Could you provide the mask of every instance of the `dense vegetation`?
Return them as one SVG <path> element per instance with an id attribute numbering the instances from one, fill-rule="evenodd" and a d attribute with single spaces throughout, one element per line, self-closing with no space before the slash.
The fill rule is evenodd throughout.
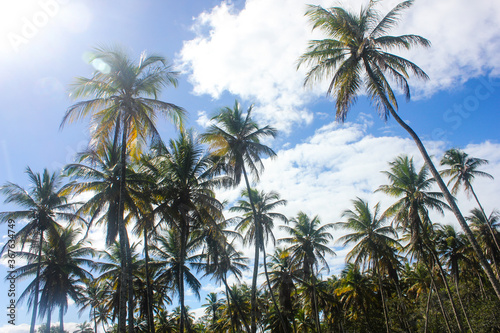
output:
<path id="1" fill-rule="evenodd" d="M 18 205 L 20 210 L 0 213 L 2 223 L 14 218 L 28 222 L 17 234 L 18 255 L 28 263 L 16 270 L 18 275 L 31 281 L 18 301 L 26 300 L 32 311 L 32 333 L 38 317 L 46 322 L 38 331 L 50 331 L 53 311 L 58 310 L 59 332 L 64 332 L 64 316 L 71 298 L 82 311 L 88 310 L 92 325 L 83 322 L 78 332 L 97 331 L 99 325 L 107 332 L 411 332 L 500 332 L 499 305 L 500 252 L 499 213 L 486 214 L 472 185 L 475 177 L 493 177 L 478 169 L 488 161 L 472 157 L 458 149 L 449 149 L 442 158 L 439 173 L 417 135 L 398 117 L 396 100 L 388 78 L 399 84 L 409 99 L 408 71 L 424 79 L 428 76 L 414 63 L 388 52 L 392 48 L 430 44 L 418 35 L 386 36 L 386 32 L 397 23 L 398 14 L 413 3 L 405 0 L 380 19 L 372 2 L 357 15 L 338 8 L 310 7 L 307 13 L 316 28 L 324 30 L 331 38 L 313 42 L 298 63 L 311 65 L 306 84 L 333 75 L 328 93 L 336 98 L 337 119 L 344 121 L 361 88 L 365 88 L 383 118 L 393 117 L 412 135 L 424 158 L 424 166 L 416 166 L 412 157 L 401 155 L 388 163 L 387 182 L 375 190 L 393 198 L 393 204 L 384 208 L 356 197 L 342 214 L 342 221 L 322 223 L 319 216 L 309 216 L 299 210 L 294 218 L 278 212 L 287 202 L 276 192 L 265 192 L 251 186 L 264 171 L 262 158 L 276 158 L 276 153 L 262 141 L 278 134 L 272 126 L 261 126 L 252 119 L 252 106 L 244 111 L 239 103 L 221 109 L 206 132 L 198 135 L 184 127 L 186 112 L 183 108 L 157 99 L 162 89 L 177 84 L 176 75 L 163 57 L 143 54 L 136 63 L 119 49 L 95 49 L 93 61 L 105 64 L 90 78 L 78 78 L 72 94 L 80 101 L 69 107 L 60 126 L 89 117 L 93 136 L 87 150 L 59 173 L 26 171 L 30 185 L 28 189 L 9 182 L 0 188 L 6 202 Z M 196 320 L 185 302 L 187 288 L 199 297 L 201 276 L 214 280 L 224 291 L 206 295 L 204 316 Z M 333 244 L 352 247 L 343 270 L 339 275 L 329 273 L 328 260 L 334 254 Z M 474 196 L 478 207 L 464 217 L 452 195 L 463 189 Z M 215 190 L 238 186 L 243 180 L 244 188 L 238 201 L 230 206 L 216 198 Z M 162 140 L 155 121 L 162 115 L 178 126 L 179 134 L 168 142 Z M 93 249 L 86 237 L 97 225 L 105 228 L 106 250 Z M 438 216 L 450 209 L 462 227 L 463 233 Z M 240 246 L 253 247 L 253 268 L 248 267 L 249 258 L 243 257 Z M 253 269 L 251 286 L 240 281 L 243 270 Z M 275 240 L 275 228 L 280 228 L 289 236 Z M 344 236 L 333 240 L 332 229 L 343 230 Z M 223 216 L 226 209 L 238 215 L 228 220 Z M 259 274 L 264 282 L 258 286 Z M 441 177 L 450 180 L 446 186 Z"/>

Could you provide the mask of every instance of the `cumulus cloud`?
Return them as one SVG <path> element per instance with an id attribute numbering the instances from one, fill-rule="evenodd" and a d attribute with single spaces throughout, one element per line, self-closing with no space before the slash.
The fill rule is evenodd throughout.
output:
<path id="1" fill-rule="evenodd" d="M 228 0 L 195 18 L 193 28 L 197 37 L 184 43 L 179 58 L 193 85 L 195 94 L 208 94 L 217 99 L 225 91 L 257 104 L 256 114 L 282 131 L 289 132 L 291 126 L 309 124 L 314 116 L 308 106 L 312 99 L 325 94 L 325 86 L 307 90 L 302 87 L 306 68 L 296 70 L 298 57 L 305 51 L 308 40 L 321 36 L 311 33 L 311 27 L 304 15 L 306 4 L 303 0 L 247 0 L 244 8 L 238 12 Z M 402 22 L 394 34 L 419 34 L 429 39 L 433 43 L 430 49 L 416 48 L 408 53 L 400 53 L 416 63 L 429 74 L 431 80 L 427 82 L 411 81 L 417 96 L 429 96 L 441 90 L 449 89 L 481 74 L 500 75 L 500 32 L 492 27 L 500 16 L 500 2 L 485 1 L 472 5 L 465 0 L 446 0 L 442 1 L 420 0 L 403 15 Z M 391 0 L 377 3 L 384 14 L 400 1 Z M 342 3 L 356 12 L 366 1 L 356 0 Z M 332 5 L 332 1 L 319 1 L 314 3 L 328 7 Z"/>
<path id="2" fill-rule="evenodd" d="M 333 122 L 320 128 L 308 139 L 288 149 L 279 150 L 276 160 L 265 160 L 265 170 L 256 188 L 266 191 L 277 191 L 289 204 L 276 210 L 290 217 L 295 217 L 299 211 L 303 211 L 311 217 L 318 215 L 323 224 L 341 221 L 341 214 L 344 210 L 352 208 L 352 200 L 359 197 L 369 202 L 371 208 L 379 201 L 383 211 L 393 203 L 395 199 L 374 191 L 381 185 L 389 183 L 382 171 L 389 169 L 388 163 L 401 154 L 405 154 L 413 158 L 417 169 L 424 164 L 419 152 L 412 140 L 394 136 L 383 136 L 377 137 L 367 134 L 372 123 L 359 124 L 347 123 L 343 125 Z M 493 175 L 497 180 L 500 176 L 500 144 L 489 142 L 462 147 L 470 156 L 488 159 L 490 163 L 481 169 Z M 480 200 L 484 200 L 485 209 L 489 212 L 496 207 L 495 196 L 500 190 L 500 183 L 486 179 L 476 179 L 474 185 L 477 190 Z M 334 242 L 329 245 L 337 252 L 337 257 L 328 258 L 333 273 L 338 273 L 342 268 L 345 255 L 349 249 L 344 249 L 342 245 Z M 440 141 L 427 141 L 425 144 L 430 155 L 435 156 L 434 161 L 439 170 L 439 160 L 447 147 Z M 458 203 L 464 215 L 468 215 L 475 203 L 463 194 L 458 194 Z M 461 230 L 452 213 L 446 213 L 444 217 L 437 214 L 432 215 L 436 222 L 454 225 Z M 344 230 L 335 229 L 331 232 L 335 240 L 345 234 Z M 253 259 L 253 249 L 246 247 L 242 249 L 247 257 Z M 288 235 L 275 227 L 275 235 L 277 239 Z M 244 275 L 243 281 L 250 281 L 251 271 Z M 273 253 L 273 244 L 268 244 L 267 253 Z"/>

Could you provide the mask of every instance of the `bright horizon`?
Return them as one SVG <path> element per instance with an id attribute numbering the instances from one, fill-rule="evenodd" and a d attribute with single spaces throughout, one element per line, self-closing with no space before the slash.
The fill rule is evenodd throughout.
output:
<path id="1" fill-rule="evenodd" d="M 64 112 L 74 101 L 67 94 L 75 77 L 90 77 L 94 69 L 85 61 L 87 53 L 99 45 L 122 45 L 135 60 L 143 50 L 164 56 L 180 73 L 178 87 L 165 89 L 160 99 L 184 107 L 188 113 L 188 125 L 201 133 L 219 108 L 233 105 L 236 98 L 245 109 L 254 104 L 254 115 L 259 124 L 275 126 L 280 132 L 277 139 L 267 142 L 278 154 L 276 160 L 265 160 L 265 170 L 257 186 L 261 191 L 277 191 L 289 203 L 279 211 L 291 218 L 301 210 L 311 216 L 318 215 L 324 223 L 341 221 L 341 212 L 352 207 L 351 200 L 361 196 L 372 206 L 379 202 L 383 211 L 394 200 L 373 190 L 388 181 L 381 171 L 388 170 L 388 163 L 402 153 L 413 157 L 418 168 L 422 165 L 422 159 L 414 143 L 392 118 L 383 123 L 364 95 L 360 97 L 343 124 L 334 121 L 334 100 L 325 97 L 326 83 L 310 88 L 303 88 L 306 67 L 297 70 L 297 59 L 305 50 L 309 39 L 321 37 L 311 27 L 304 16 L 307 2 L 299 0 L 167 1 L 124 1 L 119 8 L 99 0 L 26 0 L 22 2 L 6 2 L 0 6 L 0 89 L 2 96 L 0 147 L 0 186 L 9 181 L 26 187 L 28 181 L 24 172 L 28 165 L 37 173 L 46 168 L 54 172 L 73 160 L 74 154 L 85 148 L 89 140 L 88 119 L 59 128 Z M 411 79 L 412 99 L 408 104 L 398 95 L 399 113 L 420 136 L 436 163 L 446 150 L 453 147 L 461 148 L 471 156 L 490 160 L 481 170 L 493 175 L 495 180 L 477 179 L 474 185 L 487 213 L 500 208 L 496 199 L 500 189 L 500 147 L 498 127 L 500 116 L 500 33 L 496 21 L 500 14 L 500 3 L 485 1 L 472 4 L 465 0 L 417 0 L 405 13 L 395 34 L 411 33 L 420 35 L 432 41 L 431 49 L 415 48 L 410 53 L 400 53 L 420 66 L 431 77 L 428 82 Z M 18 309 L 16 326 L 7 325 L 6 316 L 0 316 L 0 332 L 26 332 L 31 318 L 24 303 Z M 336 243 L 331 243 L 338 256 L 329 259 L 331 274 L 338 274 L 344 265 L 344 256 L 349 250 Z M 185 303 L 198 312 L 206 293 L 218 289 L 215 283 L 206 279 L 200 302 L 189 294 Z M 167 141 L 177 136 L 173 126 L 162 118 L 158 123 L 162 138 Z M 218 192 L 217 199 L 233 202 L 239 198 L 240 188 Z M 461 193 L 457 198 L 464 216 L 474 207 L 474 202 Z M 65 317 L 65 323 L 89 321 L 85 314 L 79 319 L 73 306 Z M 461 231 L 453 216 L 447 213 L 444 217 L 436 216 L 436 222 L 455 225 Z M 384 0 L 379 3 L 383 14 L 400 1 Z M 99 230 L 90 233 L 95 246 L 102 247 L 105 240 L 98 238 Z M 6 225 L 0 225 L 0 242 L 5 244 L 7 232 Z M 5 205 L 1 197 L 0 211 L 15 209 L 13 205 Z M 0 307 L 7 307 L 7 296 L 1 294 Z M 313 3 L 329 7 L 334 1 L 316 1 Z M 355 0 L 348 3 L 354 8 L 367 1 Z M 5 276 L 7 266 L 0 264 L 0 276 Z M 253 249 L 240 247 L 252 259 Z M 251 270 L 244 273 L 244 281 L 251 280 Z M 335 240 L 345 232 L 333 230 Z M 283 237 L 282 231 L 276 230 L 276 238 Z"/>

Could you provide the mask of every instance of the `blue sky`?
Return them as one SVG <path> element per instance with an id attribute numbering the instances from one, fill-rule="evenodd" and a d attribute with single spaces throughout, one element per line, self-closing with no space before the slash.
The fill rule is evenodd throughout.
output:
<path id="1" fill-rule="evenodd" d="M 278 153 L 277 160 L 265 162 L 266 169 L 258 185 L 262 190 L 276 190 L 290 203 L 281 211 L 291 217 L 301 210 L 311 215 L 319 215 L 324 222 L 335 222 L 357 195 L 374 204 L 379 201 L 384 209 L 391 201 L 373 190 L 386 181 L 380 171 L 387 169 L 387 162 L 402 153 L 413 155 L 418 166 L 421 160 L 413 143 L 392 119 L 385 124 L 362 95 L 343 124 L 334 123 L 332 100 L 325 97 L 325 84 L 305 89 L 303 83 L 305 68 L 296 70 L 297 57 L 305 50 L 307 40 L 321 37 L 317 32 L 313 33 L 304 16 L 306 4 L 303 0 L 177 1 L 132 0 L 117 2 L 90 0 L 25 0 L 4 2 L 0 6 L 0 127 L 0 185 L 8 181 L 26 186 L 24 171 L 28 165 L 37 172 L 46 168 L 55 170 L 72 161 L 74 154 L 85 147 L 89 138 L 87 122 L 67 125 L 61 132 L 59 127 L 64 111 L 74 102 L 67 94 L 75 76 L 89 77 L 94 69 L 85 60 L 85 54 L 98 45 L 123 45 L 134 58 L 144 50 L 166 56 L 180 73 L 178 88 L 167 88 L 160 98 L 183 107 L 189 112 L 189 125 L 201 132 L 218 108 L 233 104 L 236 98 L 246 107 L 255 103 L 255 117 L 262 124 L 269 124 L 281 130 L 277 140 L 268 142 Z M 438 160 L 449 147 L 462 147 L 472 156 L 489 159 L 490 163 L 483 169 L 500 179 L 500 146 L 498 130 L 500 111 L 500 33 L 497 23 L 500 12 L 500 5 L 492 1 L 481 1 L 472 5 L 467 0 L 416 0 L 414 5 L 406 14 L 394 34 L 413 33 L 424 36 L 432 42 L 431 49 L 416 49 L 403 55 L 420 65 L 431 77 L 427 82 L 411 81 L 413 96 L 410 104 L 399 98 L 400 114 L 422 138 L 430 152 Z M 499 207 L 495 199 L 500 189 L 497 181 L 478 180 L 475 185 L 487 211 Z M 330 260 L 333 273 L 341 269 L 346 251 L 338 244 L 333 244 L 338 255 Z M 160 132 L 165 140 L 175 136 L 175 130 L 165 121 L 160 121 Z M 219 199 L 237 200 L 240 188 L 219 193 Z M 465 196 L 458 196 L 459 202 L 465 214 L 474 206 Z M 20 306 L 17 323 L 28 323 L 25 306 Z M 0 315 L 0 332 L 15 332 L 6 324 L 6 317 Z M 378 3 L 384 12 L 396 4 L 394 0 L 385 0 Z M 66 322 L 84 321 L 69 310 Z M 96 230 L 92 235 L 97 246 L 103 243 Z M 217 288 L 206 280 L 203 293 Z M 437 217 L 440 222 L 454 224 L 453 218 Z M 360 0 L 348 1 L 351 8 L 359 8 Z M 332 1 L 315 1 L 310 3 L 331 6 Z M 0 308 L 6 304 L 6 295 L 0 295 Z M 7 234 L 5 226 L 0 226 L 0 237 Z M 15 208 L 0 203 L 1 211 Z M 5 266 L 0 265 L 0 277 L 5 274 Z M 191 308 L 199 308 L 199 302 L 191 302 Z M 335 239 L 342 233 L 336 230 Z"/>

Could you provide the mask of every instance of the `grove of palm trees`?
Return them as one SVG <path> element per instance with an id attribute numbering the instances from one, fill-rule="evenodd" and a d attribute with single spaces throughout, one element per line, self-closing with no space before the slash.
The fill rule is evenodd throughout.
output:
<path id="1" fill-rule="evenodd" d="M 431 45 L 426 38 L 416 35 L 389 35 L 399 25 L 401 13 L 411 9 L 414 0 L 403 1 L 387 12 L 380 12 L 380 1 L 370 0 L 358 13 L 341 7 L 308 6 L 305 13 L 314 31 L 324 34 L 324 39 L 311 40 L 296 65 L 307 70 L 303 85 L 315 88 L 326 81 L 331 110 L 340 124 L 347 120 L 357 101 L 366 98 L 372 103 L 368 112 L 375 112 L 386 122 L 394 120 L 411 136 L 423 159 L 397 150 L 382 171 L 385 182 L 370 190 L 391 204 L 368 202 L 366 192 L 357 193 L 338 215 L 340 220 L 327 220 L 311 211 L 311 207 L 292 207 L 296 214 L 284 214 L 295 194 L 264 190 L 260 182 L 267 162 L 281 157 L 272 145 L 279 132 L 275 127 L 257 120 L 253 104 L 246 107 L 237 100 L 229 106 L 219 106 L 202 133 L 188 126 L 191 110 L 159 98 L 165 90 L 174 94 L 181 75 L 164 56 L 142 52 L 137 58 L 118 46 L 93 48 L 89 62 L 99 65 L 90 77 L 77 77 L 69 89 L 74 102 L 60 116 L 60 131 L 69 131 L 78 123 L 88 125 L 91 134 L 86 148 L 60 170 L 25 170 L 28 187 L 7 181 L 0 189 L 4 202 L 14 209 L 0 213 L 0 222 L 22 225 L 16 233 L 16 276 L 28 286 L 19 291 L 17 305 L 27 307 L 30 317 L 30 332 L 67 332 L 64 319 L 69 307 L 75 307 L 81 315 L 77 332 L 163 333 L 172 332 L 280 332 L 360 332 L 500 332 L 500 212 L 481 203 L 484 193 L 474 186 L 477 179 L 494 183 L 493 177 L 483 169 L 489 160 L 469 156 L 465 149 L 450 148 L 441 156 L 430 155 L 421 139 L 398 112 L 398 94 L 410 99 L 410 77 L 426 81 L 430 79 L 422 68 L 397 53 L 402 50 L 426 51 Z M 464 191 L 476 207 L 469 212 L 460 209 L 465 203 L 456 198 Z M 333 259 L 343 251 L 347 253 L 342 269 L 333 269 Z M 167 138 L 159 122 L 166 120 L 176 133 Z M 230 202 L 219 197 L 225 191 L 238 191 L 238 198 Z M 196 297 L 203 310 L 197 312 L 189 298 Z M 205 296 L 204 288 L 207 284 L 218 286 Z M 1 252 L 7 257 L 6 245 Z"/>

